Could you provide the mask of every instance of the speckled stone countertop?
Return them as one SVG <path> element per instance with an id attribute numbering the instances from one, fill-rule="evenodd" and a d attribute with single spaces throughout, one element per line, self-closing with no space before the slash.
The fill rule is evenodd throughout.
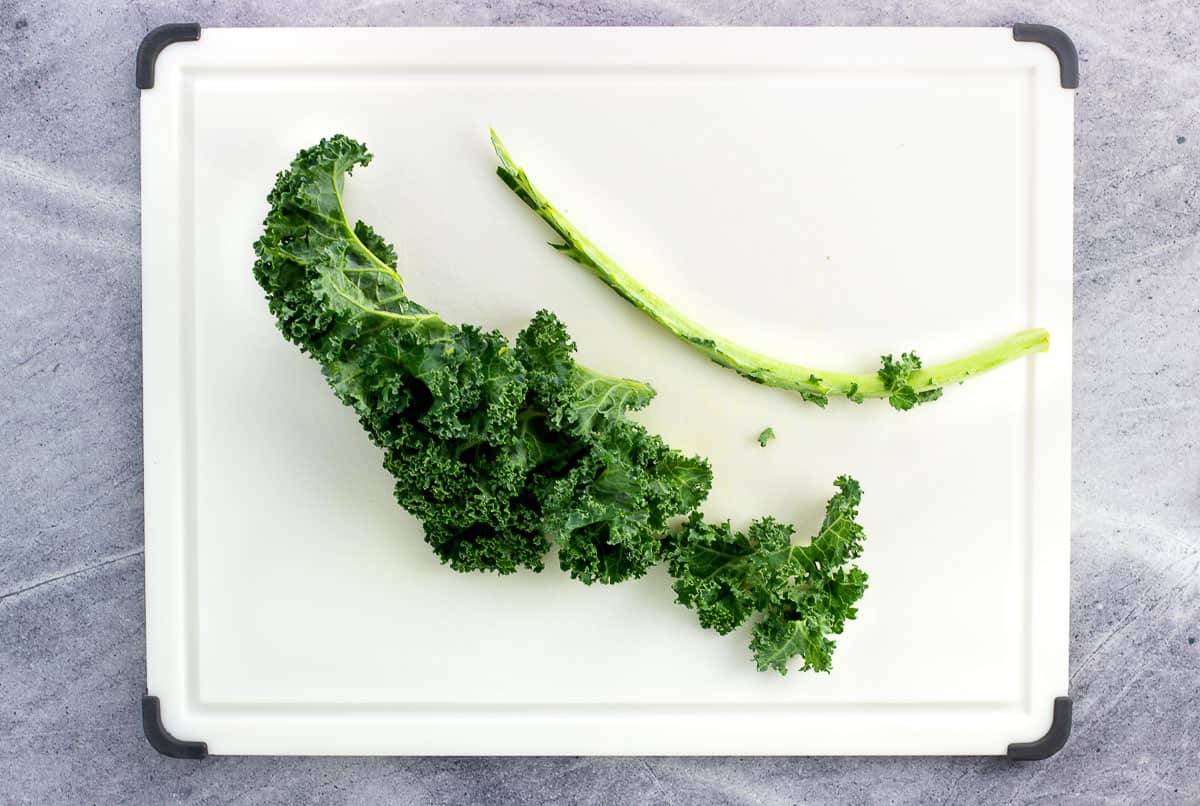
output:
<path id="1" fill-rule="evenodd" d="M 0 0 L 0 590 L 0 803 L 546 803 L 1057 803 L 1200 803 L 1200 419 L 1196 395 L 1200 348 L 1200 7 L 1191 0 L 1058 0 L 1050 2 L 787 0 L 539 0 L 369 0 L 359 5 L 327 2 L 69 4 Z M 1080 49 L 1082 81 L 1077 99 L 1071 687 L 1076 729 L 1065 749 L 1047 761 L 1015 765 L 999 759 L 637 758 L 464 759 L 212 758 L 198 762 L 160 757 L 143 739 L 138 702 L 144 688 L 139 243 L 138 93 L 133 82 L 133 53 L 146 30 L 169 21 L 196 21 L 206 26 L 579 24 L 586 25 L 1000 25 L 1041 21 L 1066 29 Z"/>

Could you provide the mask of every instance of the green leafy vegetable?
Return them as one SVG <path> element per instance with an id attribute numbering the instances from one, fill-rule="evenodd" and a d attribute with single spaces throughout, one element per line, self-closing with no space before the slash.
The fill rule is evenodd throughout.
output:
<path id="1" fill-rule="evenodd" d="M 453 326 L 407 296 L 396 268 L 395 251 L 366 223 L 349 224 L 341 202 L 345 175 L 371 158 L 363 145 L 338 135 L 300 153 L 275 184 L 254 271 L 283 334 L 316 359 L 339 398 L 354 409 L 367 433 L 383 450 L 399 503 L 423 521 L 426 539 L 441 558 L 459 570 L 490 570 L 508 574 L 522 567 L 540 569 L 551 540 L 558 544 L 560 567 L 584 581 L 614 582 L 641 575 L 658 560 L 659 541 L 669 518 L 691 511 L 706 495 L 712 478 L 706 460 L 682 455 L 623 415 L 648 403 L 655 393 L 647 384 L 598 374 L 571 359 L 575 346 L 554 314 L 540 311 L 511 348 L 502 334 L 468 325 Z"/>
<path id="2" fill-rule="evenodd" d="M 821 529 L 808 546 L 792 545 L 793 527 L 769 517 L 754 521 L 745 532 L 733 532 L 728 524 L 705 524 L 697 513 L 692 515 L 680 533 L 670 539 L 669 566 L 678 602 L 696 611 L 701 625 L 724 635 L 756 616 L 750 645 L 759 670 L 773 669 L 785 674 L 792 657 L 802 658 L 801 670 L 829 671 L 835 643 L 829 636 L 842 633 L 845 622 L 856 617 L 856 604 L 866 589 L 867 573 L 848 563 L 862 554 L 863 528 L 855 521 L 862 493 L 857 481 L 843 475 L 834 482 L 839 491 L 829 500 Z"/>
<path id="3" fill-rule="evenodd" d="M 550 245 L 583 267 L 640 310 L 712 360 L 754 382 L 797 392 L 804 400 L 824 408 L 831 396 L 842 396 L 858 404 L 867 398 L 887 398 L 898 411 L 940 398 L 943 386 L 957 383 L 1030 353 L 1047 351 L 1050 335 L 1043 329 L 1027 329 L 963 358 L 924 368 L 914 353 L 906 353 L 913 365 L 902 371 L 903 379 L 891 387 L 887 379 L 897 371 L 887 356 L 879 373 L 867 374 L 826 371 L 784 361 L 742 346 L 697 323 L 637 281 L 579 231 L 532 183 L 523 169 L 517 165 L 493 130 L 492 143 L 500 162 L 496 172 L 506 185 L 563 240 Z"/>
<path id="4" fill-rule="evenodd" d="M 767 427 L 761 431 L 757 438 L 756 438 L 761 447 L 766 447 L 767 442 L 777 437 L 772 427 Z"/>
<path id="5" fill-rule="evenodd" d="M 364 145 L 339 134 L 299 153 L 271 190 L 263 234 L 255 244 L 254 275 L 284 336 L 317 361 L 337 397 L 353 409 L 371 440 L 382 449 L 398 502 L 422 522 L 427 543 L 454 570 L 512 573 L 522 568 L 540 571 L 551 545 L 556 546 L 560 568 L 584 583 L 614 583 L 640 576 L 667 555 L 685 557 L 691 534 L 704 526 L 695 511 L 708 493 L 712 476 L 706 459 L 681 454 L 625 415 L 650 403 L 655 391 L 644 382 L 607 376 L 578 364 L 566 328 L 550 311 L 539 311 L 511 346 L 500 332 L 447 322 L 406 294 L 394 250 L 369 224 L 348 222 L 342 200 L 347 174 L 372 160 Z M 841 609 L 805 622 L 809 631 L 840 623 Z M 678 516 L 690 516 L 688 529 L 675 539 L 667 522 Z M 777 603 L 769 613 L 802 612 Z"/>
<path id="6" fill-rule="evenodd" d="M 917 405 L 941 398 L 942 392 L 941 387 L 920 391 L 915 391 L 910 381 L 914 372 L 920 369 L 922 365 L 920 358 L 914 353 L 903 353 L 899 361 L 894 360 L 891 354 L 882 357 L 882 367 L 877 373 L 889 394 L 888 399 L 891 406 L 900 411 L 908 410 Z"/>

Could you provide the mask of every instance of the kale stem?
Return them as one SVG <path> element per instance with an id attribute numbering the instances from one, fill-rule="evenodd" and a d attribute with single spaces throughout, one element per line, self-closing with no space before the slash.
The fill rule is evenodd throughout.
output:
<path id="1" fill-rule="evenodd" d="M 826 370 L 781 360 L 738 344 L 696 322 L 649 289 L 622 268 L 573 225 L 533 184 L 513 159 L 493 129 L 491 133 L 492 144 L 500 161 L 497 172 L 506 185 L 540 217 L 564 242 L 552 246 L 585 268 L 623 298 L 718 365 L 728 368 L 756 383 L 798 392 L 815 402 L 822 402 L 828 394 L 854 398 L 888 398 L 892 393 L 877 373 L 851 373 Z M 1015 334 L 969 355 L 914 371 L 907 382 L 917 394 L 949 384 L 958 383 L 1030 353 L 1047 351 L 1050 335 L 1043 329 L 1030 329 Z"/>

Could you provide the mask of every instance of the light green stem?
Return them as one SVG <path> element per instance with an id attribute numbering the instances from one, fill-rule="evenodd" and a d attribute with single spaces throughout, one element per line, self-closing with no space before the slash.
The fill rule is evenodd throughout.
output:
<path id="1" fill-rule="evenodd" d="M 850 373 L 830 371 L 784 361 L 750 349 L 723 337 L 691 319 L 646 287 L 625 271 L 585 236 L 534 186 L 525 173 L 513 160 L 493 129 L 490 136 L 501 164 L 496 171 L 505 184 L 563 239 L 563 243 L 550 245 L 587 269 L 622 297 L 715 362 L 761 384 L 799 392 L 806 396 L 840 395 L 867 398 L 888 398 L 891 392 L 877 373 Z M 1050 335 L 1043 329 L 1024 330 L 967 356 L 914 371 L 907 382 L 916 393 L 925 392 L 962 381 L 1030 353 L 1047 351 Z"/>

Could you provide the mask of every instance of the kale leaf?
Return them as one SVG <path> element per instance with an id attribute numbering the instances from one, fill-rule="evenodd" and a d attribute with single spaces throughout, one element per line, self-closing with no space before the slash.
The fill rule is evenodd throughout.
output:
<path id="1" fill-rule="evenodd" d="M 669 541 L 668 564 L 678 602 L 696 611 L 701 625 L 724 635 L 756 616 L 750 646 L 759 670 L 774 669 L 785 675 L 791 658 L 801 657 L 801 670 L 829 671 L 836 643 L 828 636 L 842 633 L 845 622 L 856 617 L 856 604 L 866 590 L 867 574 L 848 563 L 862 554 L 864 533 L 856 519 L 862 491 L 856 481 L 843 475 L 834 482 L 839 491 L 829 500 L 821 529 L 808 546 L 792 545 L 793 527 L 769 517 L 753 521 L 745 532 L 734 532 L 728 523 L 708 524 L 696 512 Z"/>
<path id="2" fill-rule="evenodd" d="M 767 518 L 735 538 L 726 526 L 706 525 L 696 510 L 708 494 L 713 476 L 705 458 L 684 455 L 626 416 L 651 402 L 655 391 L 643 382 L 607 376 L 578 364 L 565 326 L 550 311 L 539 311 L 511 345 L 500 332 L 449 323 L 407 295 L 393 248 L 368 224 L 348 221 L 342 202 L 346 176 L 372 159 L 364 145 L 338 134 L 300 152 L 274 184 L 253 271 L 282 334 L 317 361 L 336 397 L 353 409 L 370 439 L 380 448 L 399 503 L 422 522 L 425 539 L 438 557 L 457 571 L 540 571 L 553 544 L 561 568 L 583 583 L 614 583 L 641 576 L 654 564 L 669 561 L 681 602 L 701 604 L 701 623 L 721 629 L 734 627 L 751 612 L 760 613 L 753 645 L 759 668 L 785 669 L 790 657 L 802 655 L 805 668 L 827 669 L 833 645 L 825 635 L 840 631 L 863 587 L 861 571 L 834 568 L 857 554 L 861 531 L 853 522 L 858 485 L 844 478 L 821 533 L 811 547 L 787 549 L 792 527 Z M 718 566 L 712 558 L 726 541 L 747 555 L 735 565 Z M 715 576 L 702 584 L 703 563 L 711 563 Z M 688 518 L 681 530 L 670 525 L 680 515 Z"/>

